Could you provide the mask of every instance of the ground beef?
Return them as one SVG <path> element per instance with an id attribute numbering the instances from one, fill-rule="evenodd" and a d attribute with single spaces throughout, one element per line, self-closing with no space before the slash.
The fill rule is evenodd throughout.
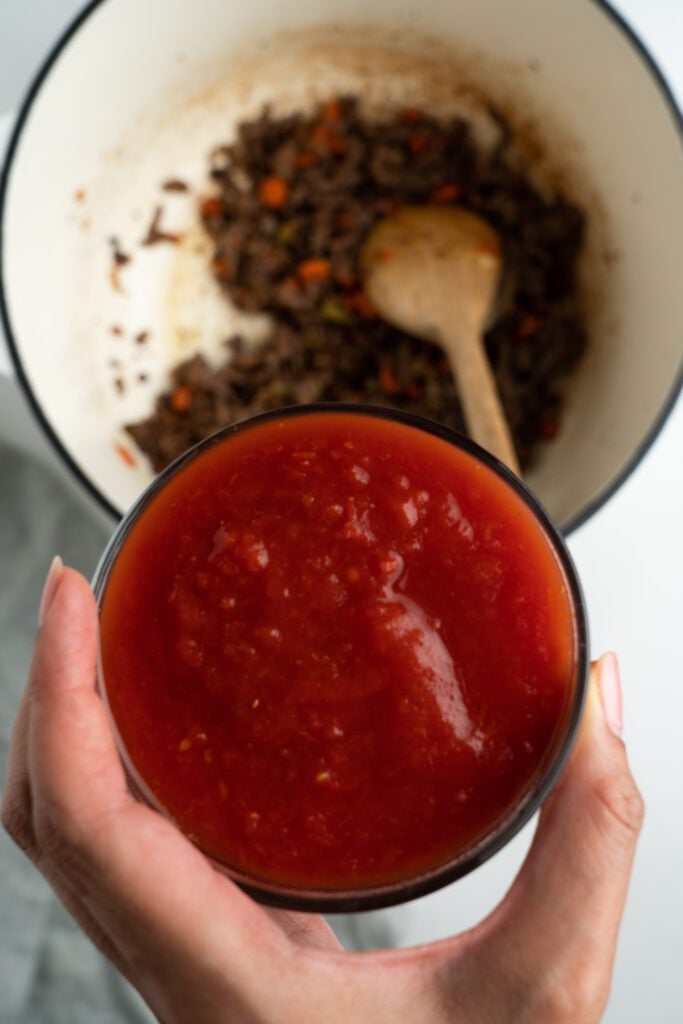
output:
<path id="1" fill-rule="evenodd" d="M 170 388 L 158 398 L 153 416 L 126 428 L 158 471 L 192 445 L 230 422 L 271 408 L 316 401 L 358 401 L 410 410 L 466 432 L 456 387 L 444 355 L 435 345 L 420 341 L 383 322 L 371 308 L 358 274 L 358 256 L 372 225 L 402 204 L 459 204 L 476 212 L 497 228 L 503 244 L 507 295 L 504 307 L 486 335 L 486 344 L 522 467 L 527 468 L 539 441 L 552 439 L 558 431 L 562 391 L 568 374 L 585 348 L 586 336 L 579 308 L 576 273 L 584 228 L 583 213 L 559 193 L 548 198 L 514 165 L 510 155 L 511 133 L 500 117 L 500 141 L 487 155 L 477 149 L 469 124 L 458 117 L 444 122 L 418 110 L 403 110 L 381 123 L 363 118 L 353 97 L 323 103 L 312 116 L 271 117 L 267 109 L 258 120 L 242 124 L 234 144 L 217 148 L 211 156 L 210 175 L 216 190 L 200 202 L 200 216 L 214 243 L 212 271 L 232 301 L 242 310 L 271 314 L 272 334 L 256 349 L 246 347 L 240 338 L 229 339 L 225 363 L 214 369 L 199 355 L 173 368 Z"/>

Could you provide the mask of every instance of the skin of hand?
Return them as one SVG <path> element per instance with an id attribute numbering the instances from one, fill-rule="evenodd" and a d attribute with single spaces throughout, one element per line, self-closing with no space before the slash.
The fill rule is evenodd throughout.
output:
<path id="1" fill-rule="evenodd" d="M 171 823 L 130 796 L 105 709 L 95 689 L 98 620 L 93 595 L 85 579 L 56 559 L 46 582 L 33 661 L 14 729 L 1 817 L 5 828 L 50 883 L 83 930 L 141 994 L 163 1024 L 385 1024 L 594 1024 L 600 1020 L 608 997 L 616 941 L 644 807 L 628 767 L 621 731 L 621 696 L 617 661 L 611 653 L 594 665 L 582 729 L 566 769 L 543 808 L 529 855 L 502 903 L 479 926 L 428 946 L 346 954 L 322 917 L 269 909 L 257 904 L 212 865 Z"/>

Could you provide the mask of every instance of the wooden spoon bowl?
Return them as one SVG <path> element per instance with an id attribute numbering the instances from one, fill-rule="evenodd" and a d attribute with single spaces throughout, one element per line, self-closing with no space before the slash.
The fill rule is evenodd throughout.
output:
<path id="1" fill-rule="evenodd" d="M 365 244 L 361 259 L 366 291 L 373 305 L 383 318 L 406 332 L 439 344 L 447 356 L 458 384 L 464 415 L 472 437 L 519 475 L 519 466 L 513 443 L 483 342 L 484 329 L 500 285 L 502 266 L 500 239 L 492 227 L 478 216 L 461 208 L 416 207 L 405 207 L 376 225 Z"/>

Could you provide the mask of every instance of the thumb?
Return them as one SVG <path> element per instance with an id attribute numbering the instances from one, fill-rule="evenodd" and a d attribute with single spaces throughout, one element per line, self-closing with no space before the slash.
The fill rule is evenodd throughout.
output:
<path id="1" fill-rule="evenodd" d="M 523 977 L 546 977 L 549 991 L 572 992 L 584 1009 L 586 1002 L 603 1007 L 607 998 L 618 930 L 624 906 L 637 839 L 643 821 L 643 802 L 628 765 L 625 746 L 621 740 L 621 692 L 618 663 L 615 654 L 607 654 L 592 666 L 587 705 L 579 739 L 564 774 L 542 811 L 531 850 L 504 903 L 490 923 Z"/>

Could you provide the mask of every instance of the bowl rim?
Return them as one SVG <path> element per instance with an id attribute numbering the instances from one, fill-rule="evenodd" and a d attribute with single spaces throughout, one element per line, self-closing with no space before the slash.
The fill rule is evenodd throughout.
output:
<path id="1" fill-rule="evenodd" d="M 202 850 L 214 866 L 261 903 L 297 911 L 339 913 L 374 909 L 399 904 L 440 889 L 476 869 L 506 845 L 526 824 L 552 790 L 567 761 L 577 736 L 586 699 L 589 675 L 589 643 L 586 605 L 578 574 L 560 531 L 533 493 L 508 467 L 468 438 L 441 424 L 401 410 L 356 403 L 318 403 L 274 409 L 233 423 L 195 445 L 167 466 L 136 500 L 112 534 L 96 568 L 92 586 L 100 613 L 110 573 L 135 524 L 165 486 L 197 458 L 236 435 L 272 421 L 304 417 L 311 414 L 352 415 L 397 423 L 431 435 L 462 451 L 492 471 L 522 500 L 539 525 L 558 562 L 568 590 L 574 627 L 575 668 L 573 693 L 562 728 L 518 802 L 482 837 L 460 854 L 406 879 L 354 889 L 312 889 L 271 882 L 230 867 Z M 108 700 L 100 646 L 98 640 L 97 683 L 132 794 L 173 822 L 173 817 L 153 793 L 136 770 L 120 734 Z"/>
<path id="2" fill-rule="evenodd" d="M 75 36 L 94 12 L 109 0 L 89 0 L 60 34 L 30 82 L 13 124 L 0 173 L 0 323 L 5 335 L 10 357 L 18 382 L 39 425 L 59 457 L 100 508 L 118 521 L 126 514 L 107 497 L 92 477 L 79 464 L 53 426 L 31 384 L 20 353 L 20 345 L 11 322 L 4 271 L 5 253 L 5 219 L 7 210 L 9 187 L 17 151 L 33 105 L 47 81 L 52 70 Z M 567 537 L 605 506 L 641 463 L 661 432 L 683 389 L 683 357 L 669 390 L 647 430 L 617 473 L 581 508 L 560 527 Z M 683 151 L 683 114 L 661 69 L 638 33 L 609 0 L 585 0 L 600 11 L 623 35 L 651 76 L 671 117 Z"/>

